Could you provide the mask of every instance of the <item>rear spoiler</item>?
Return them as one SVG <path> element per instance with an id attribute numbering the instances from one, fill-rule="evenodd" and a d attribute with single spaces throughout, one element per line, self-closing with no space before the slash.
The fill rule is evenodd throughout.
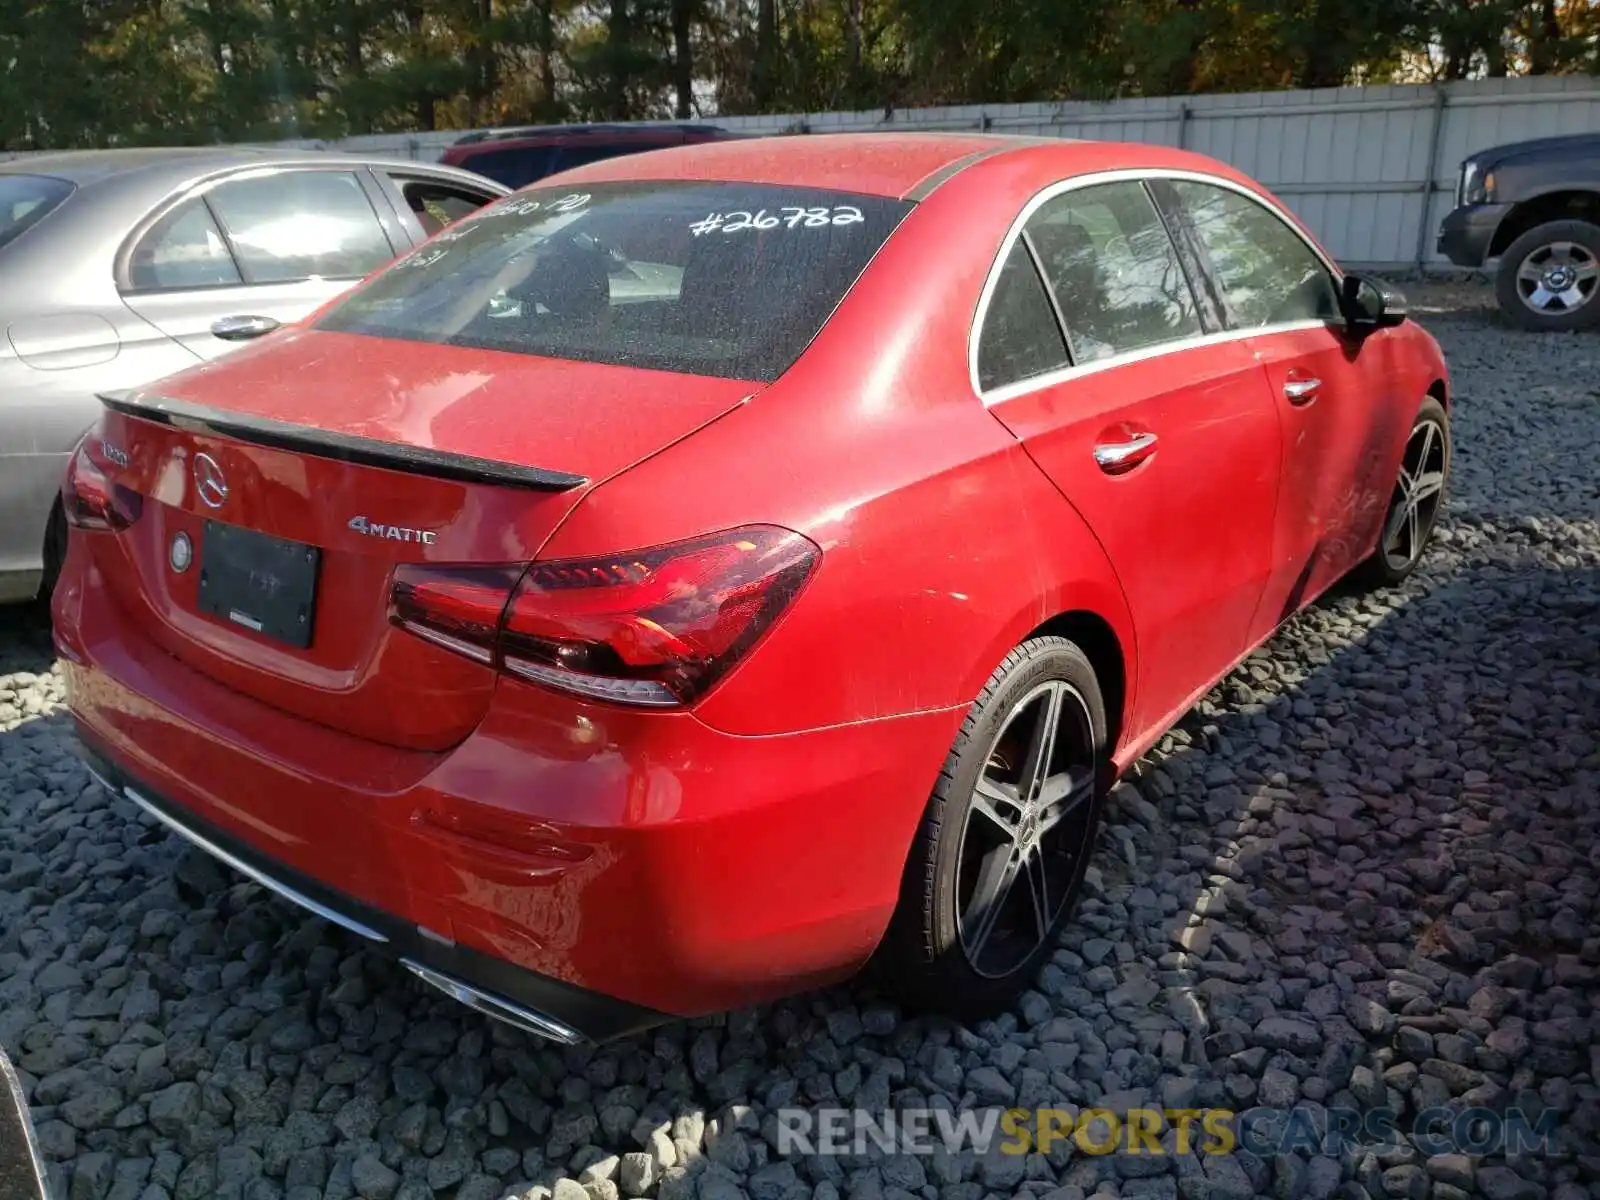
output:
<path id="1" fill-rule="evenodd" d="M 220 435 L 244 442 L 359 465 L 391 469 L 418 475 L 463 482 L 517 487 L 543 491 L 566 491 L 588 483 L 585 476 L 328 431 L 253 415 L 226 411 L 157 396 L 139 397 L 136 391 L 98 394 L 98 398 L 109 411 L 189 431 Z"/>

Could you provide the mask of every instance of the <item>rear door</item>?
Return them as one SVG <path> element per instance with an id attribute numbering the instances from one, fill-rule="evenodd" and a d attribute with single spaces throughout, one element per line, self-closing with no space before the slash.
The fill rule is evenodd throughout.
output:
<path id="1" fill-rule="evenodd" d="M 1370 549 L 1387 504 L 1396 432 L 1384 415 L 1401 407 L 1385 403 L 1386 382 L 1377 351 L 1347 336 L 1333 272 L 1306 240 L 1259 198 L 1218 183 L 1172 179 L 1156 191 L 1184 234 L 1195 242 L 1234 329 L 1252 332 L 1244 344 L 1262 366 L 1283 433 L 1282 487 L 1275 524 L 1272 573 L 1253 631 L 1259 638 L 1339 579 Z"/>
<path id="2" fill-rule="evenodd" d="M 1067 189 L 1038 207 L 1009 251 L 987 307 L 978 344 L 977 378 L 987 406 L 1019 439 L 1105 546 L 1128 600 L 1137 636 L 1137 729 L 1167 721 L 1236 661 L 1248 645 L 1251 623 L 1269 572 L 1280 458 L 1279 427 L 1257 363 L 1240 341 L 1217 338 L 1143 181 L 1128 179 Z"/>
<path id="3" fill-rule="evenodd" d="M 310 168 L 245 172 L 206 184 L 169 207 L 132 243 L 118 283 L 126 305 L 202 359 L 214 359 L 237 347 L 239 341 L 220 338 L 212 329 L 221 318 L 260 317 L 262 331 L 301 319 L 391 259 L 400 249 L 385 230 L 374 203 L 376 184 L 365 170 Z"/>

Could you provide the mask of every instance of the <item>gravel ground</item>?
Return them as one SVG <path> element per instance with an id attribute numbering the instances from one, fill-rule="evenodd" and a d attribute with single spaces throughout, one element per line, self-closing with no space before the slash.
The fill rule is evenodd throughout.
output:
<path id="1" fill-rule="evenodd" d="M 71 1200 L 230 1197 L 682 1198 L 775 1200 L 1052 1194 L 1240 1200 L 1244 1197 L 1600 1197 L 1600 384 L 1600 339 L 1514 333 L 1493 317 L 1483 285 L 1411 286 L 1416 315 L 1442 339 L 1456 375 L 1456 470 L 1447 520 L 1424 570 L 1403 590 L 1377 598 L 1329 597 L 1228 678 L 1119 788 L 1079 919 L 1016 1013 L 970 1029 L 900 1018 L 862 986 L 710 1021 L 676 1025 L 600 1051 L 558 1051 L 434 998 L 340 933 L 197 859 L 124 804 L 109 805 L 75 758 L 43 627 L 8 614 L 0 645 L 0 1037 L 25 1073 L 42 1142 Z M 1513 1106 L 1559 1114 L 1559 1148 L 1511 1162 L 1424 1153 L 1409 1145 L 1328 1155 L 1096 1157 L 1060 1144 L 1050 1155 L 778 1157 L 773 1110 L 787 1105 L 936 1106 L 1289 1106 Z"/>

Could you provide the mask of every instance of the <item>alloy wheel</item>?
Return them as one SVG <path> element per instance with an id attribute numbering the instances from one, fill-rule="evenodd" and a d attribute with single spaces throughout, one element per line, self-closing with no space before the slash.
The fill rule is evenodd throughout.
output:
<path id="1" fill-rule="evenodd" d="M 1600 283 L 1600 263 L 1586 247 L 1575 242 L 1559 241 L 1536 248 L 1524 257 L 1517 269 L 1517 291 L 1524 305 L 1541 316 L 1553 316 L 1577 311 L 1591 302 Z"/>
<path id="2" fill-rule="evenodd" d="M 1413 567 L 1425 547 L 1441 502 L 1445 483 L 1446 443 L 1441 429 L 1433 419 L 1423 419 L 1414 427 L 1409 437 L 1382 537 L 1382 552 L 1389 567 L 1397 572 Z"/>
<path id="3" fill-rule="evenodd" d="M 1077 885 L 1091 844 L 1098 773 L 1092 723 L 1083 696 L 1065 680 L 1048 680 L 1031 689 L 1014 705 L 996 735 L 968 806 L 957 866 L 957 926 L 966 960 L 977 974 L 994 980 L 1018 970 L 1050 935 Z"/>

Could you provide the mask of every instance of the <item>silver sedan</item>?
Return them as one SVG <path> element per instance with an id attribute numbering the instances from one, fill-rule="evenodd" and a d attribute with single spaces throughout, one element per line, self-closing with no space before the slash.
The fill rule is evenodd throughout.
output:
<path id="1" fill-rule="evenodd" d="M 57 497 L 68 456 L 100 410 L 95 394 L 140 385 L 237 348 L 243 343 L 306 316 L 399 253 L 508 191 L 503 185 L 462 170 L 426 164 L 298 151 L 214 148 L 93 151 L 35 155 L 0 163 L 0 586 L 0 602 L 26 600 L 50 587 L 65 537 Z"/>

